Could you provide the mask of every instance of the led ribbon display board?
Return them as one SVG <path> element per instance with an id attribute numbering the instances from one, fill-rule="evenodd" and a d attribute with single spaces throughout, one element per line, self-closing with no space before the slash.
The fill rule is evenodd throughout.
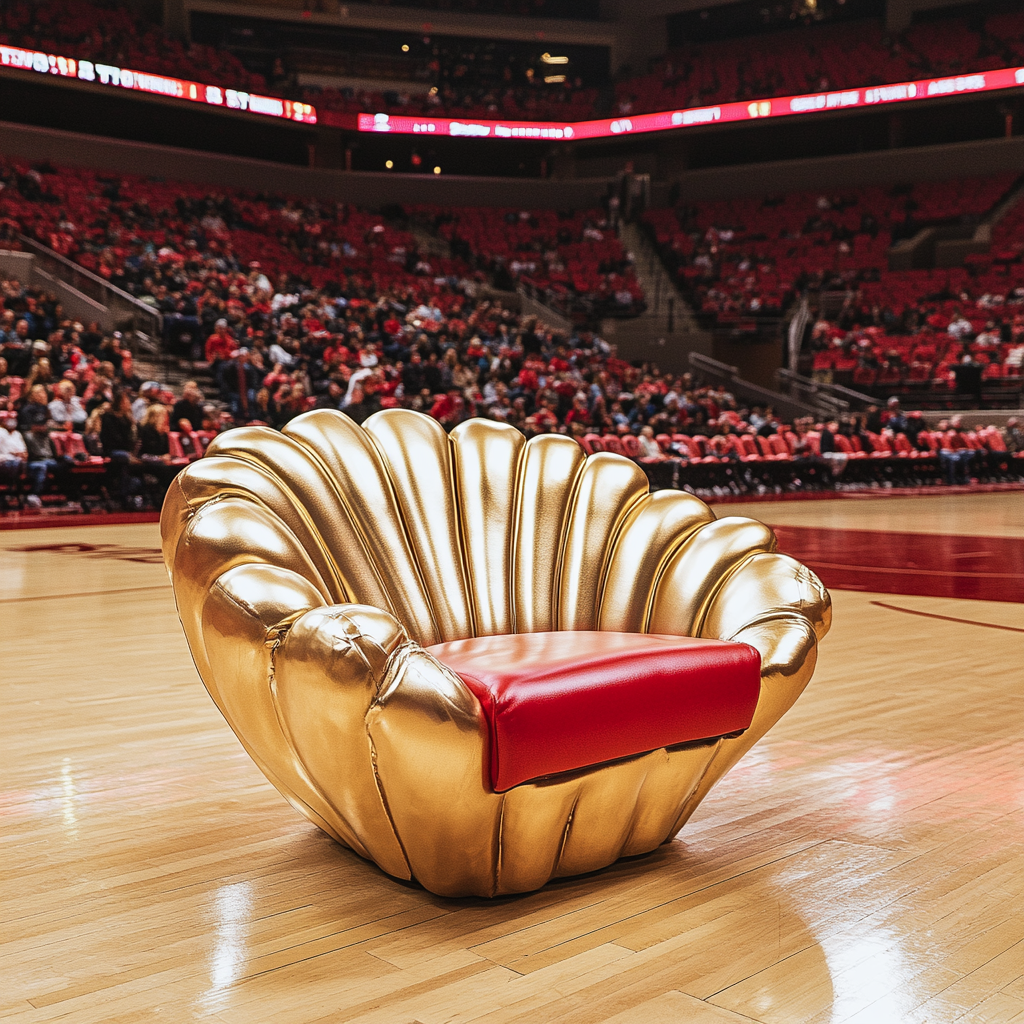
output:
<path id="1" fill-rule="evenodd" d="M 607 137 L 686 128 L 691 126 L 860 108 L 1003 90 L 1024 85 L 1024 66 L 878 86 L 736 102 L 578 122 L 547 122 L 441 118 L 374 113 L 359 114 L 357 118 L 326 111 L 322 122 L 343 127 L 355 126 L 362 132 L 442 135 L 464 137 L 566 140 Z M 51 75 L 309 124 L 318 123 L 317 110 L 310 104 L 99 63 L 0 44 L 0 66 Z"/>
<path id="2" fill-rule="evenodd" d="M 3 45 L 0 49 L 0 66 L 46 74 L 161 96 L 185 100 L 222 108 L 253 113 L 309 124 L 317 123 L 317 113 L 312 105 L 304 103 L 123 68 L 99 62 L 78 59 Z"/>
<path id="3" fill-rule="evenodd" d="M 606 137 L 685 128 L 690 126 L 817 113 L 824 111 L 876 107 L 890 104 L 996 91 L 1024 85 L 1024 68 L 1005 68 L 956 76 L 925 79 L 911 82 L 785 97 L 778 97 L 580 122 L 537 122 L 440 118 L 379 113 L 358 115 L 358 130 L 365 132 L 441 135 L 463 137 L 569 140 Z"/>

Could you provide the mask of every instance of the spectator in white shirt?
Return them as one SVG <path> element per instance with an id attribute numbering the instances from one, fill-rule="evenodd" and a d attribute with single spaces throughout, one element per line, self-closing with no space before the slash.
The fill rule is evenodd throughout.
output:
<path id="1" fill-rule="evenodd" d="M 970 335 L 973 331 L 970 321 L 965 318 L 962 314 L 956 314 L 950 323 L 947 329 L 948 334 L 961 340 Z"/>
<path id="2" fill-rule="evenodd" d="M 84 405 L 76 393 L 74 383 L 69 380 L 62 380 L 54 388 L 55 396 L 48 406 L 51 420 L 61 429 L 81 432 L 87 420 L 88 415 Z"/>
<path id="3" fill-rule="evenodd" d="M 23 436 L 17 428 L 17 417 L 12 414 L 4 414 L 0 420 L 0 480 L 16 482 L 20 479 L 27 462 L 27 450 Z"/>

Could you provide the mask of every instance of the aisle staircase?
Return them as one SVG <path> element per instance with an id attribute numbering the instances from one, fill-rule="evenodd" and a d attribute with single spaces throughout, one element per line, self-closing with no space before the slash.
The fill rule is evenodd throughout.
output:
<path id="1" fill-rule="evenodd" d="M 711 355 L 712 335 L 697 325 L 691 308 L 678 290 L 646 234 L 634 222 L 620 225 L 619 236 L 623 246 L 633 256 L 635 273 L 643 289 L 648 309 L 638 317 L 626 319 L 608 318 L 602 322 L 602 335 L 610 342 L 616 344 L 622 358 L 652 360 L 665 369 L 681 372 L 688 368 L 688 354 L 693 351 Z"/>

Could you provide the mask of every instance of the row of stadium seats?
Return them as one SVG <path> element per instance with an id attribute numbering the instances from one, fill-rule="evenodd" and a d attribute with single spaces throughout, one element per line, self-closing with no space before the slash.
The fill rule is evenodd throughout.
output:
<path id="1" fill-rule="evenodd" d="M 589 455 L 602 450 L 627 456 L 642 465 L 655 487 L 690 487 L 700 494 L 717 489 L 744 492 L 832 485 L 835 464 L 827 466 L 820 450 L 820 432 L 808 430 L 801 439 L 789 429 L 769 435 L 745 434 L 714 435 L 658 434 L 656 438 L 662 457 L 642 457 L 638 439 L 632 435 L 585 435 L 580 442 Z M 965 447 L 974 453 L 971 462 L 971 474 L 983 481 L 1024 478 L 1024 453 L 1009 453 L 997 427 L 987 427 L 977 431 L 920 431 L 916 448 L 904 433 L 868 433 L 863 441 L 859 435 L 834 434 L 836 452 L 845 459 L 842 475 L 844 482 L 853 485 L 887 484 L 896 486 L 936 482 L 940 479 L 942 451 L 957 451 L 957 437 L 964 437 Z"/>

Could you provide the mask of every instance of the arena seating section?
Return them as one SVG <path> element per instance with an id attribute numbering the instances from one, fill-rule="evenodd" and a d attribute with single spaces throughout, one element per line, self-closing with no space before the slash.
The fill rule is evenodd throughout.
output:
<path id="1" fill-rule="evenodd" d="M 808 27 L 773 33 L 754 47 L 745 38 L 696 44 L 670 52 L 650 73 L 617 84 L 617 102 L 619 113 L 631 113 L 907 81 L 934 76 L 965 73 L 1015 65 L 1024 60 L 1024 11 L 988 15 L 977 32 L 961 17 L 915 23 L 901 38 L 888 37 L 879 21 L 871 20 Z"/>
<path id="2" fill-rule="evenodd" d="M 413 285 L 428 280 L 446 281 L 494 270 L 498 261 L 524 268 L 513 275 L 567 313 L 591 324 L 605 314 L 634 315 L 644 308 L 643 294 L 615 232 L 609 229 L 600 210 L 563 214 L 545 211 L 419 208 L 413 212 L 436 225 L 462 255 L 456 258 L 420 257 L 413 234 L 381 217 L 341 204 L 258 197 L 229 189 L 211 197 L 204 186 L 163 182 L 65 167 L 37 169 L 0 160 L 0 178 L 17 186 L 0 192 L 0 223 L 10 237 L 19 229 L 127 290 L 137 294 L 153 265 L 188 263 L 191 243 L 202 237 L 213 250 L 230 251 L 243 266 L 256 261 L 270 277 L 295 273 L 317 286 L 339 281 L 349 288 L 385 289 L 395 284 Z"/>
<path id="3" fill-rule="evenodd" d="M 615 450 L 640 461 L 657 487 L 686 486 L 714 497 L 813 487 L 907 485 L 953 478 L 948 451 L 971 451 L 970 476 L 994 482 L 1021 476 L 1022 459 L 994 428 L 923 430 L 921 420 L 859 415 L 846 418 L 834 443 L 849 459 L 841 477 L 832 479 L 836 462 L 817 456 L 821 424 L 786 423 L 698 380 L 626 363 L 581 321 L 566 337 L 494 303 L 484 289 L 496 255 L 526 283 L 598 309 L 617 288 L 641 303 L 618 240 L 597 211 L 561 215 L 547 211 L 418 208 L 390 217 L 311 199 L 277 198 L 93 171 L 0 161 L 0 229 L 9 248 L 22 230 L 156 307 L 164 314 L 165 339 L 189 371 L 208 374 L 202 428 L 172 429 L 164 464 L 173 468 L 201 454 L 214 432 L 241 421 L 281 425 L 312 406 L 342 408 L 361 419 L 380 408 L 401 405 L 428 411 L 448 427 L 475 413 L 511 422 L 528 434 L 557 429 L 575 435 L 588 450 Z M 813 330 L 817 355 L 838 375 L 846 358 L 854 375 L 899 349 L 900 365 L 929 367 L 925 380 L 940 378 L 965 345 L 1001 373 L 1024 353 L 1024 320 L 1018 295 L 960 297 L 931 294 L 937 283 L 925 272 L 888 273 L 883 255 L 891 233 L 908 216 L 945 218 L 984 213 L 1014 182 L 1007 176 L 892 194 L 869 188 L 823 204 L 813 194 L 733 204 L 703 204 L 682 216 L 655 212 L 649 218 L 662 244 L 676 247 L 683 273 L 704 253 L 719 271 L 742 301 L 763 293 L 766 308 L 780 308 L 801 275 L 807 283 L 824 261 L 861 287 L 859 316 L 872 286 L 906 298 L 884 312 L 922 321 L 916 333 L 899 336 L 882 324 L 818 323 Z M 63 319 L 54 296 L 9 279 L 0 283 L 0 350 L 11 365 L 0 371 L 0 404 L 20 415 L 34 384 L 43 384 L 49 400 L 59 379 L 72 380 L 89 414 L 104 410 L 115 386 L 136 394 L 142 382 L 122 341 Z M 70 433 L 55 423 L 51 440 L 55 458 L 47 499 L 137 503 L 153 490 L 115 491 L 127 478 L 113 471 L 96 430 Z M 1020 281 L 1019 211 L 1014 210 L 996 233 L 994 251 L 972 267 L 940 272 L 957 286 Z M 409 219 L 433 226 L 453 246 L 450 258 L 420 253 Z M 5 466 L 0 486 L 15 503 L 27 500 L 28 481 Z M 153 486 L 152 462 L 127 473 L 140 485 Z M 236 384 L 250 372 L 253 395 L 240 402 Z M 14 336 L 21 318 L 31 323 L 27 339 Z M 220 330 L 226 347 L 214 353 L 210 338 Z M 993 337 L 979 317 L 1001 321 Z M 700 283 L 711 297 L 718 280 Z"/>
<path id="4" fill-rule="evenodd" d="M 122 7 L 83 0 L 45 0 L 38 2 L 12 0 L 0 6 L 0 42 L 77 58 L 104 61 L 123 67 L 239 89 L 262 90 L 267 86 L 263 76 L 250 74 L 236 57 L 225 51 L 202 45 L 186 46 L 154 24 L 140 20 L 130 11 Z"/>
<path id="5" fill-rule="evenodd" d="M 906 238 L 922 226 L 977 222 L 1014 189 L 1016 176 L 1009 174 L 980 179 L 918 184 L 904 189 L 860 188 L 832 198 L 812 191 L 773 198 L 704 202 L 677 209 L 649 210 L 644 218 L 664 262 L 675 272 L 681 288 L 706 326 L 735 328 L 782 314 L 801 291 L 847 293 L 842 314 L 816 327 L 813 370 L 833 381 L 884 394 L 946 392 L 956 387 L 955 366 L 968 351 L 982 365 L 986 386 L 1005 381 L 1008 391 L 1019 391 L 1024 339 L 1024 249 L 1019 242 L 1024 211 L 1018 202 L 995 227 L 991 253 L 969 258 L 965 267 L 899 271 L 888 270 L 888 254 L 894 235 Z"/>
<path id="6" fill-rule="evenodd" d="M 270 92 L 312 102 L 321 109 L 353 113 L 362 111 L 547 120 L 575 120 L 839 88 L 880 84 L 1015 65 L 1024 62 L 1024 12 L 995 13 L 971 22 L 960 16 L 916 23 L 899 39 L 887 37 L 877 19 L 797 28 L 772 34 L 771 45 L 752 46 L 744 39 L 694 44 L 672 51 L 648 73 L 628 75 L 615 84 L 614 97 L 570 74 L 566 82 L 545 85 L 541 78 L 496 83 L 472 76 L 473 59 L 461 59 L 475 45 L 467 40 L 431 64 L 432 91 L 424 92 L 426 83 L 402 93 L 352 89 L 298 87 L 286 78 L 268 84 L 263 75 L 248 71 L 230 51 L 206 46 L 185 46 L 150 23 L 138 20 L 126 11 L 88 0 L 17 0 L 0 8 L 0 41 L 225 86 Z"/>
<path id="7" fill-rule="evenodd" d="M 554 309 L 588 323 L 596 317 L 637 315 L 645 308 L 644 294 L 616 232 L 608 227 L 603 210 L 592 210 L 561 213 L 550 210 L 525 211 L 511 208 L 443 208 L 420 206 L 409 211 L 447 240 L 455 251 L 492 275 L 503 272 Z"/>

